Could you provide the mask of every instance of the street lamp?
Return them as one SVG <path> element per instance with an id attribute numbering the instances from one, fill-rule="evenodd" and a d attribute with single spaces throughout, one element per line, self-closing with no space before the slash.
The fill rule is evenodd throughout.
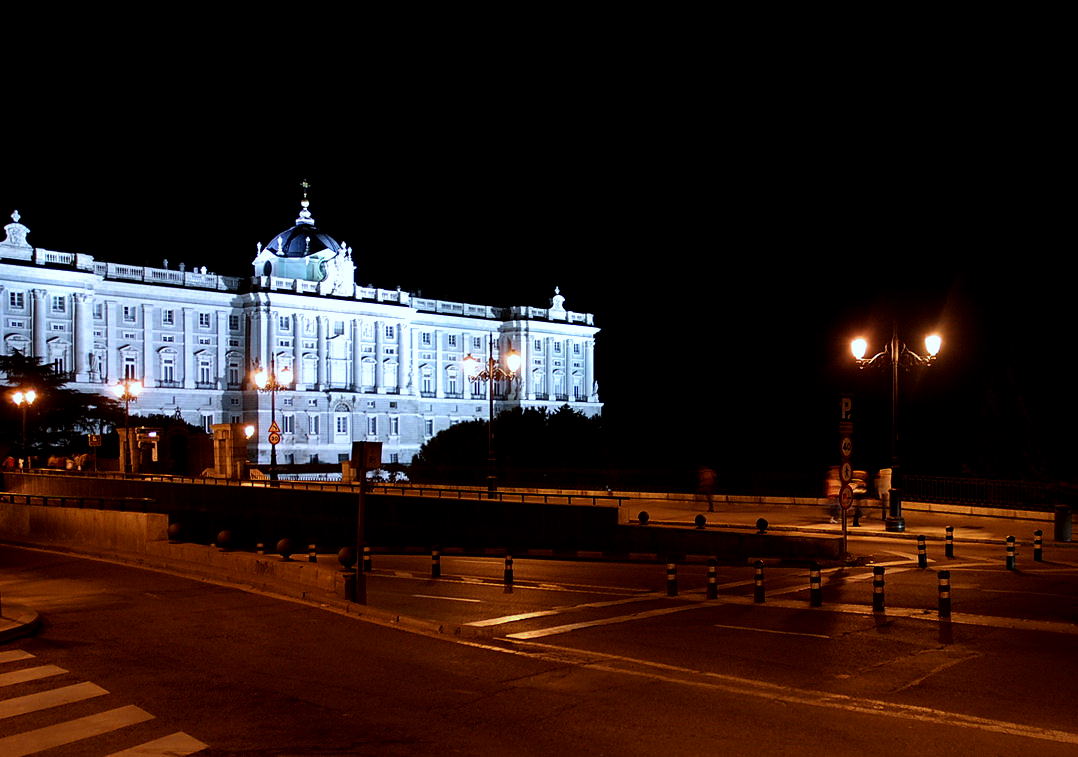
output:
<path id="1" fill-rule="evenodd" d="M 267 436 L 271 446 L 270 473 L 270 480 L 274 482 L 278 481 L 277 468 L 277 445 L 280 440 L 280 430 L 276 423 L 275 410 L 275 398 L 278 391 L 290 388 L 293 381 L 293 375 L 291 369 L 286 366 L 280 372 L 276 371 L 273 355 L 271 358 L 270 370 L 260 369 L 254 373 L 252 379 L 258 391 L 271 394 L 271 425 Z"/>
<path id="2" fill-rule="evenodd" d="M 21 408 L 22 421 L 21 430 L 21 444 L 23 452 L 26 456 L 26 468 L 28 471 L 31 467 L 31 459 L 27 445 L 27 410 L 36 400 L 38 395 L 34 389 L 18 389 L 11 394 L 11 399 L 15 405 Z"/>
<path id="3" fill-rule="evenodd" d="M 487 441 L 488 441 L 487 469 L 488 496 L 493 499 L 496 488 L 496 461 L 493 443 L 494 390 L 494 380 L 513 380 L 520 369 L 521 359 L 519 354 L 511 350 L 506 356 L 504 368 L 493 357 L 493 334 L 488 337 L 488 353 L 485 369 L 480 360 L 469 353 L 462 361 L 464 372 L 473 381 L 487 380 L 488 412 Z"/>
<path id="4" fill-rule="evenodd" d="M 885 519 L 885 527 L 887 531 L 901 532 L 906 529 L 901 509 L 901 503 L 897 441 L 898 437 L 897 425 L 899 386 L 899 367 L 927 366 L 932 364 L 942 345 L 942 338 L 935 333 L 924 338 L 926 354 L 922 355 L 911 350 L 898 339 L 897 325 L 894 325 L 890 342 L 885 348 L 870 358 L 866 358 L 868 343 L 864 338 L 853 339 L 850 346 L 852 354 L 861 369 L 875 365 L 889 365 L 891 372 L 891 486 L 888 493 L 888 513 Z"/>
<path id="5" fill-rule="evenodd" d="M 132 466 L 132 452 L 130 432 L 130 418 L 129 407 L 131 402 L 137 399 L 143 389 L 141 381 L 134 379 L 125 379 L 110 387 L 118 399 L 124 403 L 125 411 L 125 444 L 126 452 L 124 456 L 124 473 L 130 473 Z"/>

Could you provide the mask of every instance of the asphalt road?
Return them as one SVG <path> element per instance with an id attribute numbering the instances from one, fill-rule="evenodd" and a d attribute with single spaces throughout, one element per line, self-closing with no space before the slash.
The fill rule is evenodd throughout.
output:
<path id="1" fill-rule="evenodd" d="M 34 606 L 44 619 L 38 635 L 0 646 L 0 754 L 29 734 L 53 738 L 66 724 L 92 722 L 104 712 L 129 723 L 49 749 L 47 755 L 102 755 L 181 734 L 209 754 L 336 754 L 631 755 L 720 753 L 813 755 L 1002 754 L 1074 755 L 1078 747 L 1074 646 L 1078 638 L 1078 563 L 1063 553 L 1042 564 L 1020 554 L 1019 571 L 1007 571 L 997 547 L 963 545 L 954 561 L 935 554 L 928 569 L 917 568 L 914 543 L 882 540 L 861 545 L 886 567 L 886 613 L 871 613 L 871 569 L 864 567 L 825 571 L 824 606 L 811 608 L 804 569 L 765 567 L 766 602 L 754 603 L 751 566 L 719 567 L 720 599 L 706 599 L 704 565 L 678 566 L 678 596 L 668 596 L 664 565 L 515 560 L 513 587 L 502 585 L 502 560 L 444 556 L 439 580 L 431 580 L 429 557 L 378 557 L 368 582 L 369 602 L 382 609 L 446 624 L 468 624 L 476 636 L 462 638 L 358 621 L 325 608 L 166 574 L 42 551 L 0 547 L 0 591 L 5 599 Z M 954 617 L 949 624 L 938 621 L 936 570 L 945 563 L 952 571 Z M 26 710 L 56 688 L 106 692 L 63 704 Z M 27 680 L 24 671 L 50 667 L 63 671 Z"/>

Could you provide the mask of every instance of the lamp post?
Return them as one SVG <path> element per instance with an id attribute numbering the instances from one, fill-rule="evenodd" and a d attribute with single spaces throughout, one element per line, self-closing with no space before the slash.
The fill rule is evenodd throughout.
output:
<path id="1" fill-rule="evenodd" d="M 253 374 L 253 381 L 258 391 L 271 394 L 271 424 L 268 435 L 268 440 L 271 446 L 270 471 L 270 480 L 275 483 L 278 479 L 277 470 L 277 445 L 280 441 L 280 430 L 276 423 L 275 410 L 275 399 L 277 391 L 290 388 L 293 381 L 293 375 L 291 369 L 287 367 L 283 368 L 280 372 L 276 371 L 274 359 L 271 354 L 270 370 L 260 369 Z"/>
<path id="2" fill-rule="evenodd" d="M 15 390 L 11 395 L 11 399 L 16 406 L 20 407 L 22 416 L 21 431 L 21 446 L 26 458 L 26 468 L 28 471 L 31 467 L 31 459 L 27 445 L 27 410 L 36 400 L 38 395 L 33 388 Z"/>
<path id="3" fill-rule="evenodd" d="M 141 381 L 134 379 L 125 379 L 112 386 L 112 390 L 119 400 L 124 403 L 125 411 L 125 452 L 123 456 L 124 462 L 124 473 L 130 473 L 132 468 L 132 451 L 130 441 L 130 416 L 129 407 L 131 402 L 137 399 L 143 389 Z"/>
<path id="4" fill-rule="evenodd" d="M 473 381 L 485 380 L 487 384 L 488 403 L 487 452 L 487 474 L 488 496 L 493 499 L 496 489 L 496 461 L 493 442 L 494 390 L 494 380 L 513 380 L 520 369 L 521 359 L 520 355 L 512 350 L 506 355 L 505 366 L 500 365 L 493 355 L 493 334 L 488 337 L 488 354 L 485 368 L 480 361 L 469 353 L 462 361 L 465 374 Z"/>
<path id="5" fill-rule="evenodd" d="M 897 325 L 893 325 L 891 342 L 881 351 L 869 358 L 865 358 L 868 344 L 864 338 L 854 339 L 849 347 L 860 369 L 875 365 L 889 365 L 891 372 L 891 484 L 888 494 L 888 513 L 885 519 L 885 527 L 887 531 L 901 532 L 906 529 L 901 509 L 901 496 L 899 482 L 898 441 L 898 424 L 899 372 L 900 367 L 927 366 L 932 364 L 942 345 L 942 338 L 936 334 L 928 335 L 924 340 L 926 355 L 921 355 L 911 350 L 898 339 Z"/>

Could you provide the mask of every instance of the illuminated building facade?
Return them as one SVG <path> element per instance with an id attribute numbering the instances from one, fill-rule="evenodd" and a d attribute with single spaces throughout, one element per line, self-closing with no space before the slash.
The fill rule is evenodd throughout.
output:
<path id="1" fill-rule="evenodd" d="M 207 429 L 217 423 L 253 423 L 258 431 L 251 443 L 251 456 L 263 464 L 269 460 L 270 398 L 257 392 L 250 375 L 260 368 L 291 369 L 295 384 L 276 396 L 276 415 L 283 434 L 278 449 L 280 463 L 335 462 L 350 453 L 352 441 L 382 441 L 384 462 L 408 462 L 426 440 L 453 423 L 487 417 L 487 383 L 467 379 L 460 363 L 468 353 L 485 358 L 492 336 L 495 359 L 513 349 L 524 358 L 518 379 L 495 386 L 496 408 L 569 406 L 589 416 L 601 412 L 594 372 L 595 328 L 593 315 L 568 311 L 558 290 L 547 307 L 497 307 L 421 298 L 405 291 L 356 286 L 352 251 L 317 228 L 305 198 L 294 225 L 258 248 L 250 278 L 226 276 L 182 264 L 145 267 L 98 261 L 92 256 L 31 247 L 17 210 L 0 245 L 0 301 L 5 355 L 20 350 L 69 375 L 72 389 L 102 393 L 123 378 L 140 379 L 146 388 L 131 413 L 172 415 Z"/>

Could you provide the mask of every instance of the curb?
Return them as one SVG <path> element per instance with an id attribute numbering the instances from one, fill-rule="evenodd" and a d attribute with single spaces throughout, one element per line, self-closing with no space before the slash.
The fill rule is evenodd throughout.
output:
<path id="1" fill-rule="evenodd" d="M 0 643 L 32 634 L 37 628 L 40 622 L 40 617 L 38 613 L 30 608 L 22 605 L 5 603 L 0 618 Z"/>

